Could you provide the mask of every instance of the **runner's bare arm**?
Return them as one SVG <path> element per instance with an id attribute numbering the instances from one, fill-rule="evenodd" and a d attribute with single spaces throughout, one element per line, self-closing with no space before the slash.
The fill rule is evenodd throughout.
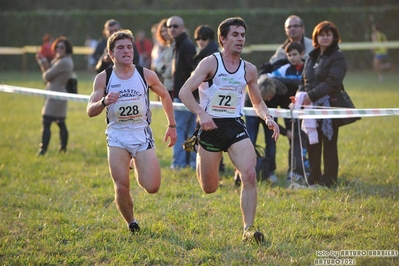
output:
<path id="1" fill-rule="evenodd" d="M 165 135 L 164 140 L 165 142 L 169 139 L 168 147 L 172 147 L 176 142 L 177 138 L 176 127 L 176 122 L 174 116 L 173 103 L 168 91 L 160 81 L 156 73 L 147 69 L 144 69 L 144 76 L 151 90 L 159 96 L 162 105 L 166 116 L 168 121 L 167 129 Z"/>
<path id="2" fill-rule="evenodd" d="M 201 127 L 206 128 L 217 128 L 216 124 L 213 121 L 212 117 L 208 115 L 204 109 L 198 104 L 193 95 L 192 92 L 199 87 L 200 84 L 205 80 L 211 78 L 216 70 L 216 61 L 215 57 L 211 55 L 205 58 L 200 62 L 195 71 L 193 75 L 188 79 L 180 90 L 179 97 L 186 107 L 198 116 Z"/>
<path id="3" fill-rule="evenodd" d="M 86 111 L 89 117 L 93 117 L 99 115 L 103 111 L 105 106 L 101 103 L 102 97 L 104 97 L 104 93 L 106 78 L 106 73 L 104 72 L 100 72 L 95 78 L 93 85 L 93 90 L 91 95 L 90 96 Z"/>
<path id="4" fill-rule="evenodd" d="M 246 77 L 248 84 L 248 93 L 254 109 L 258 116 L 264 120 L 269 128 L 273 130 L 274 132 L 272 136 L 277 141 L 279 134 L 279 128 L 276 122 L 272 118 L 268 109 L 261 96 L 259 88 L 257 83 L 257 79 L 258 73 L 256 67 L 252 64 L 248 62 L 245 62 L 246 70 Z"/>

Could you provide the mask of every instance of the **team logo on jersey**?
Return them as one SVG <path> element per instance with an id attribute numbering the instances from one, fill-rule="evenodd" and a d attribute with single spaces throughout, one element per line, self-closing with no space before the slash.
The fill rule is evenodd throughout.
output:
<path id="1" fill-rule="evenodd" d="M 119 93 L 119 98 L 128 97 L 137 97 L 137 96 L 141 97 L 142 95 L 142 93 L 141 92 L 134 89 L 127 89 L 119 91 L 120 95 Z"/>

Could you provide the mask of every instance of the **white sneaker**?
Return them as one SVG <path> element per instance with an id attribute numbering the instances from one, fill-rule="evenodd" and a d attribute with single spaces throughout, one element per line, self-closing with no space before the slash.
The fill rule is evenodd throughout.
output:
<path id="1" fill-rule="evenodd" d="M 305 185 L 306 183 L 306 182 L 305 178 L 301 175 L 296 173 L 292 173 L 292 175 L 291 172 L 287 175 L 287 181 L 291 183 L 291 182 L 296 183 L 300 185 Z"/>
<path id="2" fill-rule="evenodd" d="M 268 181 L 272 183 L 276 183 L 278 180 L 277 176 L 275 174 L 271 174 L 268 178 Z"/>

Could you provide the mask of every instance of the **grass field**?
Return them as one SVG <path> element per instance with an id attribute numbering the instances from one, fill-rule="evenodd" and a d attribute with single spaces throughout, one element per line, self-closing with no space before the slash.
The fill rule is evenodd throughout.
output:
<path id="1" fill-rule="evenodd" d="M 258 205 L 255 225 L 265 233 L 267 242 L 263 245 L 246 245 L 241 242 L 242 226 L 239 204 L 239 191 L 232 180 L 233 168 L 226 155 L 227 171 L 221 176 L 219 191 L 207 196 L 200 189 L 193 170 L 185 169 L 177 173 L 169 169 L 172 151 L 163 142 L 166 120 L 160 108 L 153 110 L 153 128 L 163 176 L 161 190 L 155 195 L 146 194 L 136 183 L 132 173 L 131 192 L 135 201 L 135 212 L 142 228 L 140 234 L 133 236 L 129 234 L 114 204 L 112 180 L 109 176 L 106 155 L 104 114 L 90 120 L 85 113 L 86 103 L 68 102 L 67 124 L 70 134 L 68 152 L 62 155 L 57 152 L 59 138 L 56 126 L 52 126 L 52 137 L 49 150 L 44 157 L 36 157 L 41 135 L 41 109 L 44 99 L 34 96 L 0 93 L 0 189 L 1 193 L 0 212 L 0 265 L 315 265 L 315 259 L 332 258 L 326 251 L 364 250 L 399 250 L 399 116 L 366 118 L 340 129 L 339 144 L 339 185 L 336 189 L 300 190 L 287 189 L 284 182 L 287 165 L 288 140 L 284 137 L 279 138 L 277 149 L 277 174 L 281 180 L 274 186 L 264 183 L 258 184 Z M 374 72 L 350 72 L 343 83 L 358 108 L 399 108 L 399 78 L 397 72 L 386 73 L 385 83 L 379 83 Z M 35 88 L 44 88 L 39 73 L 4 73 L 0 74 L 0 83 Z M 356 260 L 356 265 L 399 265 L 399 257 L 366 256 L 347 256 Z M 92 79 L 91 74 L 79 73 L 79 93 L 90 94 Z"/>

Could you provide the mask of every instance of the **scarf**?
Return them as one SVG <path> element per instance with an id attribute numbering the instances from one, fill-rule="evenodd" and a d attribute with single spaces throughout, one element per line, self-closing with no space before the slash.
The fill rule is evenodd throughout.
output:
<path id="1" fill-rule="evenodd" d="M 333 135 L 333 132 L 332 119 L 330 118 L 326 119 L 322 119 L 322 124 L 321 129 L 324 135 L 325 135 L 330 141 Z M 313 105 L 316 106 L 330 107 L 329 98 L 330 98 L 329 95 L 325 95 L 314 102 Z"/>

